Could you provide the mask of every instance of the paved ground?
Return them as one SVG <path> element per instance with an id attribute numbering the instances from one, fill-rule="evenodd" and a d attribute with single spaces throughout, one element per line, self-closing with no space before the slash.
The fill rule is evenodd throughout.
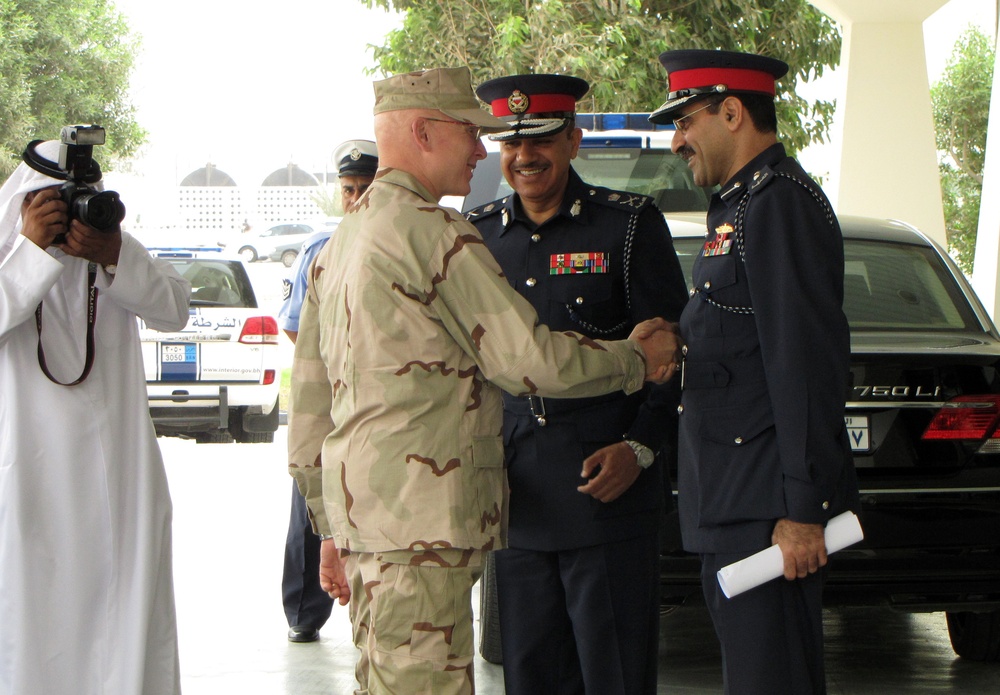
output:
<path id="1" fill-rule="evenodd" d="M 272 445 L 199 445 L 174 439 L 161 439 L 175 508 L 174 535 L 175 574 L 184 695 L 320 695 L 350 695 L 354 686 L 353 671 L 356 653 L 350 641 L 346 609 L 337 607 L 319 642 L 305 645 L 288 643 L 280 598 L 280 576 L 291 484 L 285 468 L 285 431 L 282 427 Z M 971 663 L 956 658 L 950 647 L 943 614 L 899 615 L 886 610 L 854 609 L 826 613 L 828 679 L 830 695 L 963 694 L 1000 693 L 1000 665 Z M 718 651 L 706 614 L 701 609 L 684 609 L 662 618 L 659 693 L 697 695 L 722 692 Z M 477 658 L 476 673 L 479 695 L 502 694 L 502 669 Z"/>

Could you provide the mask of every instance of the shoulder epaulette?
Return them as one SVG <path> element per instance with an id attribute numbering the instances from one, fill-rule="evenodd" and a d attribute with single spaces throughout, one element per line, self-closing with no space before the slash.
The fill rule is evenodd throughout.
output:
<path id="1" fill-rule="evenodd" d="M 497 213 L 504 209 L 508 201 L 508 197 L 505 197 L 467 211 L 464 215 L 471 223 Z"/>
<path id="2" fill-rule="evenodd" d="M 775 171 L 769 166 L 765 166 L 754 172 L 752 180 L 749 186 L 749 192 L 751 195 L 764 188 L 772 182 L 776 177 Z"/>
<path id="3" fill-rule="evenodd" d="M 819 188 L 804 172 L 793 158 L 787 158 L 773 167 L 765 166 L 754 173 L 748 192 L 751 195 L 767 187 L 772 182 L 780 178 L 786 179 L 805 189 L 822 209 L 828 221 L 831 225 L 835 224 L 835 216 L 825 196 Z"/>
<path id="4" fill-rule="evenodd" d="M 637 213 L 649 206 L 654 201 L 651 197 L 632 192 L 618 191 L 601 187 L 589 187 L 587 202 L 595 203 L 633 213 Z"/>

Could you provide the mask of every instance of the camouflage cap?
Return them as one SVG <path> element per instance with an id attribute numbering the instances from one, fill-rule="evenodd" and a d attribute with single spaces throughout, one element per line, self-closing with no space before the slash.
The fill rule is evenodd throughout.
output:
<path id="1" fill-rule="evenodd" d="M 453 68 L 440 68 L 402 74 L 374 82 L 375 100 L 374 114 L 398 110 L 421 109 L 437 110 L 456 120 L 480 126 L 486 132 L 498 132 L 510 129 L 508 124 L 483 110 L 472 89 L 470 70 L 466 67 Z"/>

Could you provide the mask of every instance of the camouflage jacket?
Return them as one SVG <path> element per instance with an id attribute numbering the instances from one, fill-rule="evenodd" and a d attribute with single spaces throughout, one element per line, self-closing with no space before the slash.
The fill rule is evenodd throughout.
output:
<path id="1" fill-rule="evenodd" d="M 506 495 L 500 389 L 523 395 L 582 397 L 622 390 L 632 394 L 644 385 L 644 360 L 635 341 L 596 341 L 571 332 L 555 333 L 540 325 L 533 309 L 507 282 L 476 229 L 455 210 L 440 206 L 416 179 L 400 170 L 384 169 L 316 259 L 302 311 L 293 365 L 289 425 L 289 466 L 311 510 L 315 531 L 335 537 L 338 547 L 363 552 L 503 548 L 506 534 Z"/>

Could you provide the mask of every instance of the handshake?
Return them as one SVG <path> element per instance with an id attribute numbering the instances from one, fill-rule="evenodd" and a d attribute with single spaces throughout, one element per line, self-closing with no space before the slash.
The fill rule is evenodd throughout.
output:
<path id="1" fill-rule="evenodd" d="M 677 324 L 671 324 L 661 318 L 654 318 L 642 322 L 636 325 L 628 339 L 638 341 L 644 355 L 646 366 L 646 380 L 659 384 L 667 382 L 680 368 L 682 341 Z"/>

